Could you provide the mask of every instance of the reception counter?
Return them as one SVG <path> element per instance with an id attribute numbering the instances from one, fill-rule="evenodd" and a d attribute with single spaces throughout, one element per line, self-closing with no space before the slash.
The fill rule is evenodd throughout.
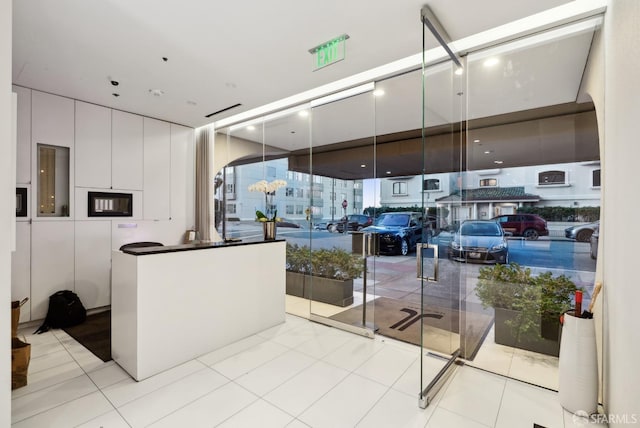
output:
<path id="1" fill-rule="evenodd" d="M 112 358 L 125 370 L 138 381 L 259 332 L 284 322 L 285 316 L 285 240 L 270 241 L 194 244 L 126 249 L 112 252 Z"/>

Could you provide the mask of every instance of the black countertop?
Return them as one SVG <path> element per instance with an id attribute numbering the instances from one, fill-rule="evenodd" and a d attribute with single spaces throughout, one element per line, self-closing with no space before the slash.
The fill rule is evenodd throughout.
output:
<path id="1" fill-rule="evenodd" d="M 277 242 L 284 242 L 284 239 L 268 240 L 270 241 L 248 239 L 244 240 L 232 240 L 230 241 L 193 243 L 167 246 L 154 246 L 123 249 L 122 252 L 136 256 L 157 254 L 175 252 L 199 250 L 217 248 L 223 248 L 237 246 L 261 244 L 265 244 Z"/>

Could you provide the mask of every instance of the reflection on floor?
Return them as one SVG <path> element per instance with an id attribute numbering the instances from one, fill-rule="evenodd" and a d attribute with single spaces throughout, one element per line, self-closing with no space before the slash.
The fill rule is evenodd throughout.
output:
<path id="1" fill-rule="evenodd" d="M 469 365 L 557 391 L 558 387 L 558 358 L 498 344 L 494 342 L 494 330 L 492 326 L 474 359 L 468 362 Z M 344 308 L 317 302 L 310 302 L 309 300 L 287 295 L 286 300 L 286 309 L 288 313 L 309 319 L 311 307 L 314 314 L 328 318 L 338 313 L 362 303 L 362 293 L 354 292 L 354 305 Z M 452 340 L 457 339 L 459 344 L 459 335 L 452 335 L 437 334 L 427 336 L 429 341 L 425 341 L 426 348 L 437 352 L 447 346 L 451 347 Z M 372 295 L 367 295 L 367 301 L 377 298 Z M 433 343 L 438 341 L 443 343 Z"/>
<path id="2" fill-rule="evenodd" d="M 287 314 L 285 323 L 190 361 L 137 383 L 113 361 L 104 363 L 76 342 L 61 329 L 34 336 L 29 334 L 38 326 L 20 329 L 19 335 L 32 345 L 32 357 L 27 386 L 12 392 L 12 427 L 59 427 L 108 428 L 131 427 L 340 427 L 513 428 L 531 428 L 535 423 L 548 428 L 556 428 L 585 426 L 585 421 L 577 419 L 560 407 L 556 393 L 469 367 L 459 367 L 427 410 L 418 407 L 421 354 L 418 347 L 379 336 L 372 340 L 306 320 Z M 425 385 L 444 364 L 442 359 L 423 355 Z M 216 334 L 210 326 L 192 326 L 203 334 Z"/>

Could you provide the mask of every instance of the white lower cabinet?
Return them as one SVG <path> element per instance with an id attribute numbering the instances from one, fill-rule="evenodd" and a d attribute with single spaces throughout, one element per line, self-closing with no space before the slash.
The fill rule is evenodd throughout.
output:
<path id="1" fill-rule="evenodd" d="M 31 252 L 31 320 L 44 319 L 48 309 L 49 296 L 57 291 L 64 290 L 74 290 L 74 221 L 34 221 L 31 226 L 32 239 Z"/>
<path id="2" fill-rule="evenodd" d="M 86 309 L 111 305 L 110 279 L 111 261 L 111 220 L 101 221 L 75 221 L 75 290 Z"/>
<path id="3" fill-rule="evenodd" d="M 11 301 L 21 300 L 27 297 L 31 298 L 31 273 L 30 262 L 31 240 L 31 225 L 27 222 L 19 222 L 16 223 L 16 251 L 12 253 L 11 288 Z M 20 310 L 20 322 L 26 322 L 31 320 L 31 300 L 30 300 L 22 306 Z"/>

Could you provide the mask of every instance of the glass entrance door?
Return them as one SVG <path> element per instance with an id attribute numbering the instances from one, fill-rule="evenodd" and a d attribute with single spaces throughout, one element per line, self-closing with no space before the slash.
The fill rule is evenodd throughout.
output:
<path id="1" fill-rule="evenodd" d="M 371 337 L 375 330 L 375 304 L 376 260 L 373 256 L 371 228 L 375 220 L 375 212 L 371 210 L 377 197 L 377 190 L 374 181 L 377 171 L 376 158 L 374 84 L 367 84 L 344 92 L 313 101 L 311 112 L 311 144 L 308 156 L 313 179 L 310 185 L 310 198 L 312 229 L 310 252 L 311 275 L 307 276 L 309 291 L 311 320 L 323 323 Z M 298 156 L 300 163 L 306 163 L 305 156 Z"/>

